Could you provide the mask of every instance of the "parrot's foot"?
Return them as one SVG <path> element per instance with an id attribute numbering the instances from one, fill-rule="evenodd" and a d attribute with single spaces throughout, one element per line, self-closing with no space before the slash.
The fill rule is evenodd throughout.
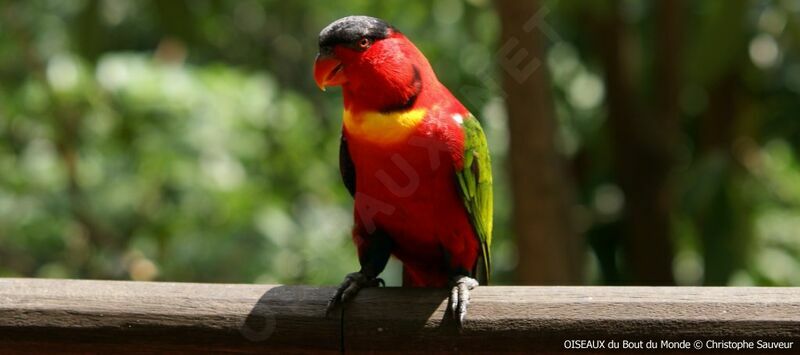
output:
<path id="1" fill-rule="evenodd" d="M 478 280 L 465 276 L 455 276 L 451 282 L 451 293 L 449 301 L 449 305 L 459 330 L 462 329 L 465 319 L 470 298 L 470 291 L 479 285 Z"/>
<path id="2" fill-rule="evenodd" d="M 371 287 L 385 286 L 384 280 L 376 277 L 370 278 L 359 272 L 355 272 L 347 275 L 342 283 L 337 290 L 333 297 L 329 300 L 326 311 L 326 316 L 330 314 L 332 310 L 338 306 L 342 305 L 352 299 L 362 288 Z"/>

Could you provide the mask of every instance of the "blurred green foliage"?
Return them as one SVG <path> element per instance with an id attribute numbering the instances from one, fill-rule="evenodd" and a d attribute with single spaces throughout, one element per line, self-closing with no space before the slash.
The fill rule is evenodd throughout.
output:
<path id="1" fill-rule="evenodd" d="M 233 1 L 34 0 L 0 2 L 0 276 L 17 276 L 230 282 L 335 283 L 358 265 L 349 235 L 352 202 L 339 179 L 337 164 L 341 104 L 339 94 L 319 93 L 310 76 L 319 30 L 334 19 L 350 14 L 367 14 L 387 19 L 411 38 L 428 57 L 443 82 L 484 122 L 496 164 L 496 281 L 512 282 L 517 255 L 508 221 L 510 210 L 505 172 L 506 141 L 505 114 L 495 66 L 499 20 L 489 0 L 385 1 L 352 0 L 339 2 L 253 0 Z M 738 7 L 711 1 L 687 5 L 685 71 L 680 98 L 682 122 L 674 210 L 675 274 L 678 284 L 800 285 L 800 60 L 800 1 L 748 1 Z M 615 232 L 626 205 L 609 162 L 602 69 L 578 10 L 586 1 L 546 1 L 547 20 L 560 37 L 548 46 L 547 59 L 555 93 L 560 148 L 568 158 L 592 162 L 576 189 L 578 225 L 591 243 L 590 283 L 612 282 L 625 266 L 600 267 L 616 257 Z M 738 115 L 717 128 L 733 135 L 731 152 L 702 148 L 702 117 L 707 113 L 714 83 L 731 72 L 742 79 Z M 649 29 L 653 26 L 652 7 L 643 1 L 625 1 L 625 20 L 633 29 L 633 63 L 651 61 Z M 389 284 L 399 284 L 399 271 L 394 263 L 388 273 Z M 646 66 L 635 79 L 656 86 Z M 588 10 L 603 13 L 602 5 Z"/>
<path id="2" fill-rule="evenodd" d="M 800 0 L 760 1 L 681 1 L 681 21 L 674 35 L 680 42 L 680 88 L 678 93 L 680 134 L 671 152 L 675 160 L 670 178 L 673 182 L 672 237 L 674 247 L 673 274 L 678 285 L 800 285 L 800 214 L 794 190 L 799 186 L 800 126 Z M 547 51 L 555 91 L 564 152 L 577 161 L 579 181 L 579 213 L 585 221 L 585 234 L 599 259 L 590 264 L 590 282 L 623 283 L 627 272 L 619 254 L 623 230 L 619 222 L 625 215 L 625 198 L 616 181 L 604 125 L 607 120 L 601 55 L 604 38 L 591 35 L 593 21 L 606 16 L 613 1 L 597 2 L 562 1 L 553 3 L 550 19 L 560 38 Z M 619 4 L 624 25 L 624 52 L 637 96 L 629 98 L 634 105 L 650 107 L 659 101 L 654 93 L 661 84 L 653 64 L 657 59 L 655 30 L 659 14 L 653 1 L 620 0 Z"/>
<path id="3" fill-rule="evenodd" d="M 342 185 L 337 167 L 341 108 L 340 95 L 318 92 L 310 75 L 319 30 L 334 19 L 353 13 L 370 13 L 390 19 L 400 28 L 408 28 L 446 81 L 469 83 L 482 91 L 481 78 L 467 73 L 488 68 L 497 20 L 486 2 L 441 1 L 431 6 L 425 3 L 351 1 L 348 6 L 319 2 L 249 1 L 111 1 L 2 2 L 0 45 L 0 276 L 18 276 L 236 282 L 333 283 L 359 266 L 349 236 L 352 200 Z M 395 264 L 388 279 L 399 284 L 399 271 Z M 497 117 L 495 130 L 502 130 L 502 117 Z M 514 267 L 506 263 L 505 274 Z"/>

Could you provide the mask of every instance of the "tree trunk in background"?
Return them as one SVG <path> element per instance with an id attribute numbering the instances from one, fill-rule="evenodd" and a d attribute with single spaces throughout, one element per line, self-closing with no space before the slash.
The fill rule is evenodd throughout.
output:
<path id="1" fill-rule="evenodd" d="M 744 89 L 737 73 L 730 72 L 709 88 L 709 106 L 700 123 L 700 133 L 698 140 L 699 160 L 708 164 L 717 164 L 717 173 L 706 178 L 716 179 L 707 201 L 694 217 L 698 232 L 702 239 L 703 271 L 703 284 L 710 286 L 723 286 L 727 285 L 733 273 L 746 265 L 746 259 L 752 227 L 753 212 L 751 206 L 738 187 L 745 172 L 736 160 L 736 143 L 746 137 L 749 132 L 738 131 L 741 125 L 741 111 L 747 99 L 742 93 Z M 746 140 L 743 142 L 755 142 L 755 140 Z M 751 149 L 748 144 L 741 146 Z"/>
<path id="2" fill-rule="evenodd" d="M 712 68 L 716 71 L 706 75 L 707 79 L 702 83 L 708 94 L 708 108 L 700 118 L 697 142 L 697 161 L 707 169 L 703 177 L 711 182 L 704 192 L 706 197 L 695 215 L 695 226 L 702 241 L 702 253 L 704 262 L 703 284 L 711 286 L 728 285 L 733 274 L 738 270 L 746 268 L 748 253 L 752 248 L 755 210 L 752 189 L 743 185 L 748 173 L 741 164 L 743 157 L 758 149 L 757 140 L 761 116 L 753 110 L 753 97 L 742 76 L 742 70 L 750 65 L 748 55 L 748 40 L 751 32 L 747 27 L 748 3 L 744 1 L 715 2 L 714 15 L 698 31 L 699 57 L 701 68 Z M 713 48 L 705 45 L 712 38 L 721 38 Z"/>
<path id="3" fill-rule="evenodd" d="M 509 159 L 512 188 L 514 230 L 516 235 L 519 255 L 517 270 L 518 281 L 522 284 L 576 284 L 582 280 L 584 254 L 582 241 L 571 227 L 571 190 L 562 159 L 555 146 L 556 121 L 543 52 L 542 25 L 538 2 L 532 1 L 498 0 L 497 5 L 502 27 L 498 60 L 501 64 L 508 116 L 510 147 Z"/>
<path id="4" fill-rule="evenodd" d="M 658 118 L 663 128 L 668 151 L 673 154 L 672 149 L 677 144 L 678 134 L 680 130 L 680 116 L 679 97 L 681 86 L 681 76 L 682 34 L 682 24 L 684 5 L 682 0 L 657 1 L 655 6 L 656 22 L 655 73 L 655 107 L 658 111 Z"/>
<path id="5" fill-rule="evenodd" d="M 616 176 L 625 196 L 624 222 L 626 226 L 625 252 L 630 282 L 637 284 L 667 285 L 673 283 L 672 270 L 670 179 L 669 175 L 673 164 L 672 151 L 678 125 L 678 110 L 677 106 L 679 43 L 678 37 L 680 6 L 675 0 L 658 2 L 656 13 L 659 17 L 657 25 L 656 64 L 656 114 L 645 115 L 637 103 L 640 99 L 635 88 L 626 45 L 628 41 L 625 25 L 621 17 L 621 5 L 619 1 L 613 1 L 608 15 L 601 20 L 596 40 L 605 67 L 608 119 L 608 126 L 612 140 Z"/>

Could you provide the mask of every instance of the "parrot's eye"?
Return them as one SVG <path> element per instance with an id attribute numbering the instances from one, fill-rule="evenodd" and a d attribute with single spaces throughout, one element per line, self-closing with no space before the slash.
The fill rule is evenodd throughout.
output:
<path id="1" fill-rule="evenodd" d="M 362 37 L 359 41 L 358 44 L 359 48 L 363 49 L 367 49 L 371 44 L 371 40 L 370 39 L 366 37 Z"/>

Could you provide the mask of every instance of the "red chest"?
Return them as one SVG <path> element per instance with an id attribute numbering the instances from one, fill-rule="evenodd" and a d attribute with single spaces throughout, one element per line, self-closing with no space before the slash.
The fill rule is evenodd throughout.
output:
<path id="1" fill-rule="evenodd" d="M 456 159 L 460 159 L 458 147 L 454 147 L 463 137 L 447 137 L 448 131 L 422 125 L 416 131 L 400 142 L 389 145 L 380 144 L 349 135 L 346 131 L 350 155 L 356 170 L 356 188 L 355 205 L 356 223 L 367 230 L 377 228 L 385 230 L 395 242 L 394 254 L 405 263 L 425 267 L 442 263 L 444 250 L 453 255 L 475 257 L 477 250 L 477 240 L 459 192 L 455 175 Z"/>

